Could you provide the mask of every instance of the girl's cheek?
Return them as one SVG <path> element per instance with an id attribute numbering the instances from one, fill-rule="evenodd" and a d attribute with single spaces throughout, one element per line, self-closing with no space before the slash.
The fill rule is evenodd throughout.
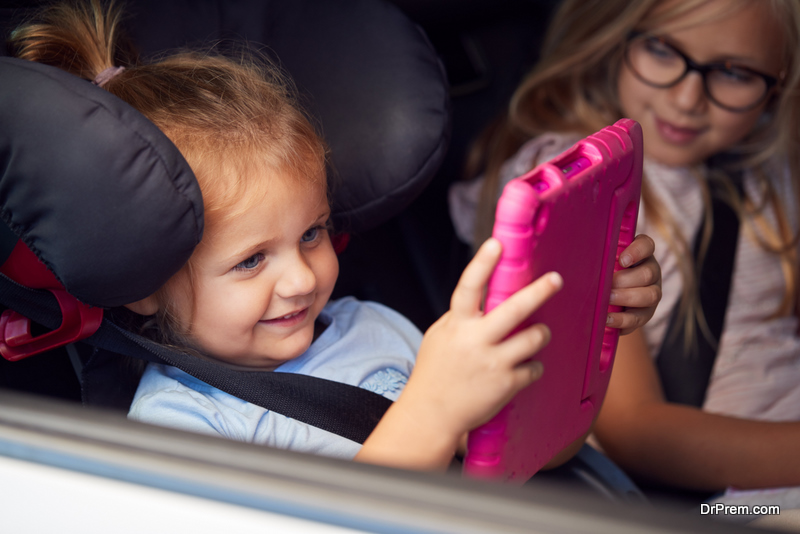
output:
<path id="1" fill-rule="evenodd" d="M 639 111 L 640 105 L 640 101 L 649 99 L 648 88 L 635 78 L 628 68 L 623 63 L 617 78 L 616 93 L 623 116 L 642 122 Z"/>

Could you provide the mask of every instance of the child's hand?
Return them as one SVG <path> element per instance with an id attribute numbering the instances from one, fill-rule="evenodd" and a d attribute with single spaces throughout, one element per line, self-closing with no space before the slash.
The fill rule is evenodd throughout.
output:
<path id="1" fill-rule="evenodd" d="M 632 243 L 620 255 L 620 265 L 625 268 L 614 273 L 613 277 L 610 304 L 625 307 L 623 311 L 609 314 L 607 326 L 621 329 L 621 334 L 627 334 L 644 325 L 652 317 L 661 298 L 661 274 L 660 267 L 653 255 L 655 248 L 653 240 L 649 237 L 643 234 L 636 237 Z"/>
<path id="2" fill-rule="evenodd" d="M 519 391 L 540 377 L 543 371 L 542 363 L 530 360 L 550 340 L 550 330 L 543 324 L 535 324 L 507 338 L 517 326 L 561 288 L 563 281 L 558 273 L 549 273 L 513 295 L 485 316 L 481 308 L 485 286 L 500 256 L 501 246 L 497 240 L 489 239 L 479 250 L 462 275 L 452 297 L 450 310 L 427 331 L 422 342 L 414 371 L 401 397 L 416 397 L 424 407 L 425 415 L 444 432 L 457 436 L 489 420 Z"/>

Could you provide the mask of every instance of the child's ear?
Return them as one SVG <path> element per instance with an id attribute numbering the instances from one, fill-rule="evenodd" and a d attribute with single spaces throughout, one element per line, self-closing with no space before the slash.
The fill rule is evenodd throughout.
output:
<path id="1" fill-rule="evenodd" d="M 158 303 L 155 295 L 152 295 L 140 300 L 123 306 L 140 315 L 147 316 L 154 315 L 159 309 Z"/>

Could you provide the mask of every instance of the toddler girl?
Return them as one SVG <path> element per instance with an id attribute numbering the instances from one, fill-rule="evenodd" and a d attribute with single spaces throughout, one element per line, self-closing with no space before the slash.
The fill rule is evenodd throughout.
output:
<path id="1" fill-rule="evenodd" d="M 582 136 L 626 116 L 641 123 L 644 134 L 645 170 L 639 228 L 656 240 L 656 256 L 663 271 L 663 299 L 650 324 L 620 341 L 610 387 L 594 431 L 606 452 L 625 468 L 643 478 L 700 490 L 719 490 L 731 485 L 743 488 L 800 484 L 796 447 L 800 440 L 800 341 L 796 311 L 800 110 L 797 91 L 800 72 L 800 3 L 790 0 L 567 0 L 559 8 L 549 30 L 541 61 L 517 88 L 504 121 L 494 128 L 473 158 L 473 167 L 483 170 L 485 178 L 453 187 L 450 198 L 453 220 L 463 240 L 479 242 L 486 234 L 500 187 L 511 178 L 564 150 Z M 710 204 L 713 195 L 731 206 L 741 221 L 728 304 L 720 340 L 710 335 L 698 294 L 698 272 L 712 233 Z M 685 348 L 709 337 L 718 352 L 702 410 L 666 401 L 654 359 L 663 344 L 671 317 L 685 328 Z M 696 246 L 700 252 L 697 266 L 692 254 Z"/>
<path id="2" fill-rule="evenodd" d="M 338 273 L 338 262 L 331 243 L 326 178 L 326 148 L 307 118 L 298 110 L 287 82 L 273 69 L 243 57 L 235 60 L 206 53 L 180 53 L 152 64 L 126 63 L 124 68 L 114 64 L 119 11 L 94 1 L 85 5 L 60 5 L 42 13 L 40 22 L 19 28 L 11 41 L 18 57 L 53 64 L 95 83 L 131 104 L 157 125 L 179 148 L 197 177 L 204 198 L 205 234 L 187 264 L 153 295 L 126 307 L 139 315 L 156 317 L 157 325 L 150 331 L 158 341 L 229 366 L 251 370 L 300 373 L 359 386 L 380 393 L 395 401 L 363 446 L 240 400 L 170 366 L 149 364 L 130 410 L 131 419 L 296 450 L 418 469 L 439 469 L 448 466 L 464 434 L 494 415 L 514 394 L 542 375 L 542 365 L 531 358 L 550 340 L 546 325 L 534 325 L 508 338 L 518 324 L 561 288 L 559 274 L 546 274 L 485 316 L 480 309 L 484 286 L 500 254 L 499 243 L 487 240 L 465 271 L 453 295 L 451 309 L 422 336 L 407 319 L 381 305 L 348 298 L 329 302 Z M 653 252 L 639 245 L 627 251 L 635 263 Z"/>

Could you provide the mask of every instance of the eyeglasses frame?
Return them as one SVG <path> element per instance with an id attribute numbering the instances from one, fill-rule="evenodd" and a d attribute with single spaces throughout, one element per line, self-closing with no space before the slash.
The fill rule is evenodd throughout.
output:
<path id="1" fill-rule="evenodd" d="M 765 81 L 766 87 L 763 96 L 753 104 L 743 107 L 732 107 L 721 103 L 710 93 L 707 80 L 707 73 L 715 70 L 730 69 L 731 63 L 727 61 L 702 64 L 696 62 L 682 51 L 669 43 L 661 37 L 653 36 L 648 36 L 643 32 L 631 32 L 626 39 L 624 54 L 624 60 L 637 79 L 652 87 L 661 88 L 669 88 L 678 84 L 692 71 L 698 72 L 701 76 L 703 83 L 704 94 L 711 102 L 725 110 L 733 112 L 747 112 L 761 105 L 769 96 L 772 90 L 778 83 L 778 78 L 744 66 L 738 66 L 735 68 L 744 70 L 760 77 Z M 677 54 L 684 62 L 686 70 L 675 80 L 667 84 L 657 84 L 643 78 L 634 67 L 629 57 L 631 42 L 642 37 L 653 38 Z"/>

